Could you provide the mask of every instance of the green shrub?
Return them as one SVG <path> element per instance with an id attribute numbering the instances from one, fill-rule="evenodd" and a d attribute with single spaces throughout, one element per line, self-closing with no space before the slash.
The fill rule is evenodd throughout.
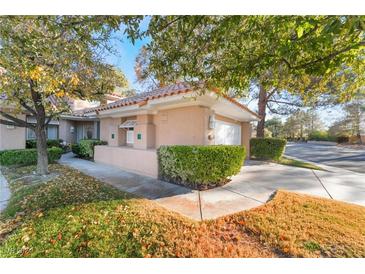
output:
<path id="1" fill-rule="evenodd" d="M 58 147 L 52 147 L 48 149 L 47 148 L 48 156 L 49 163 L 53 163 L 61 158 L 61 157 L 63 153 L 63 149 Z"/>
<path id="2" fill-rule="evenodd" d="M 37 163 L 37 150 L 35 149 L 18 149 L 14 150 L 8 150 L 0 151 L 0 165 L 9 166 L 17 165 L 21 166 L 26 165 L 32 165 Z M 64 151 L 60 148 L 56 147 L 53 147 L 48 149 L 47 148 L 49 164 L 54 162 L 60 158 L 63 152 Z"/>
<path id="3" fill-rule="evenodd" d="M 27 149 L 36 148 L 36 140 L 26 140 L 26 147 Z"/>
<path id="4" fill-rule="evenodd" d="M 47 141 L 47 147 L 49 148 L 54 147 L 58 147 L 63 148 L 63 140 L 61 139 L 50 139 L 48 140 Z M 36 148 L 36 144 L 37 144 L 36 140 L 26 140 L 26 148 Z"/>
<path id="5" fill-rule="evenodd" d="M 308 137 L 308 140 L 319 141 L 336 141 L 336 137 L 334 136 L 328 135 L 330 134 L 326 131 L 314 131 L 310 133 Z"/>
<path id="6" fill-rule="evenodd" d="M 94 153 L 94 147 L 97 145 L 106 145 L 107 143 L 108 142 L 104 141 L 93 139 L 85 139 L 80 141 L 78 145 L 78 148 L 75 147 L 75 148 L 78 153 L 76 153 L 78 156 L 82 158 L 93 159 Z"/>
<path id="7" fill-rule="evenodd" d="M 158 150 L 159 172 L 159 177 L 164 180 L 175 183 L 184 185 L 196 189 L 205 189 L 223 184 L 228 181 L 227 177 L 237 174 L 243 164 L 246 155 L 244 146 L 217 145 L 213 146 L 187 146 L 178 145 L 174 146 L 161 146 Z"/>
<path id="8" fill-rule="evenodd" d="M 267 160 L 272 159 L 272 160 L 276 160 L 280 159 L 285 149 L 286 141 L 285 139 L 275 138 L 251 138 L 250 143 L 250 154 L 252 158 Z"/>
<path id="9" fill-rule="evenodd" d="M 80 148 L 79 144 L 72 144 L 71 147 L 71 151 L 75 154 L 79 156 L 80 154 Z"/>

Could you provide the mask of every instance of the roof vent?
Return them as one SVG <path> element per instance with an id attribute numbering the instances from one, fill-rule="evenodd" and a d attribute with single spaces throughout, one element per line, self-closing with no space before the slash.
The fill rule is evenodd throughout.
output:
<path id="1" fill-rule="evenodd" d="M 134 128 L 136 126 L 137 122 L 136 120 L 126 120 L 126 121 L 122 123 L 119 127 L 120 128 Z"/>

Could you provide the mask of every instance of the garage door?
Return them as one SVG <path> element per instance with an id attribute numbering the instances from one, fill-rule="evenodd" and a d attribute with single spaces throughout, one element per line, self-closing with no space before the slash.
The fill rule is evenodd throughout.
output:
<path id="1" fill-rule="evenodd" d="M 236 145 L 241 145 L 241 126 L 239 125 L 221 121 L 216 121 L 215 130 L 215 144 Z"/>

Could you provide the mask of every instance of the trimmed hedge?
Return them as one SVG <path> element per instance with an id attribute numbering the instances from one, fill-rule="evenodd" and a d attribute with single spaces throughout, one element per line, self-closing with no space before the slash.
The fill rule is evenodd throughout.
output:
<path id="1" fill-rule="evenodd" d="M 158 150 L 159 172 L 159 177 L 163 180 L 187 186 L 194 189 L 206 189 L 222 185 L 228 182 L 228 177 L 237 174 L 244 162 L 246 154 L 245 148 L 242 146 L 220 145 L 206 146 L 190 146 L 177 145 L 173 146 L 161 146 Z"/>
<path id="2" fill-rule="evenodd" d="M 105 145 L 108 143 L 105 141 L 103 141 L 95 139 L 85 139 L 79 141 L 79 144 L 73 144 L 72 147 L 72 152 L 76 154 L 78 157 L 82 158 L 93 159 L 94 153 L 94 147 L 97 145 Z"/>
<path id="3" fill-rule="evenodd" d="M 47 148 L 56 147 L 58 147 L 63 148 L 63 140 L 61 139 L 48 139 L 47 142 Z M 26 148 L 36 148 L 36 140 L 26 140 Z"/>
<path id="4" fill-rule="evenodd" d="M 18 166 L 33 165 L 37 163 L 37 150 L 35 149 L 17 149 L 13 150 L 8 150 L 0 151 L 0 165 L 9 166 L 14 166 L 12 165 Z M 49 163 L 53 163 L 57 160 L 59 160 L 63 152 L 64 151 L 60 148 L 56 147 L 52 147 L 52 148 L 47 149 Z"/>
<path id="5" fill-rule="evenodd" d="M 251 158 L 266 160 L 279 160 L 281 157 L 285 149 L 286 144 L 286 140 L 285 139 L 275 138 L 251 138 L 250 143 L 250 152 Z"/>

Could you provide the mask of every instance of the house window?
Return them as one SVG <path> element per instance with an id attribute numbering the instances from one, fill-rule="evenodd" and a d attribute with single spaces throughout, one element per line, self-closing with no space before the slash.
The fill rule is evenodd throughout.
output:
<path id="1" fill-rule="evenodd" d="M 48 125 L 46 131 L 47 140 L 48 139 L 58 139 L 58 125 Z M 26 132 L 27 136 L 27 140 L 32 140 L 36 139 L 36 136 L 34 130 L 27 128 Z"/>
<path id="2" fill-rule="evenodd" d="M 134 128 L 128 128 L 128 129 L 126 133 L 126 143 L 129 144 L 134 144 Z"/>
<path id="3" fill-rule="evenodd" d="M 54 125 L 51 125 L 47 126 L 47 139 L 58 139 L 58 126 Z"/>
<path id="4" fill-rule="evenodd" d="M 32 129 L 28 128 L 27 129 L 27 140 L 32 140 L 36 139 L 36 137 L 35 133 Z"/>

